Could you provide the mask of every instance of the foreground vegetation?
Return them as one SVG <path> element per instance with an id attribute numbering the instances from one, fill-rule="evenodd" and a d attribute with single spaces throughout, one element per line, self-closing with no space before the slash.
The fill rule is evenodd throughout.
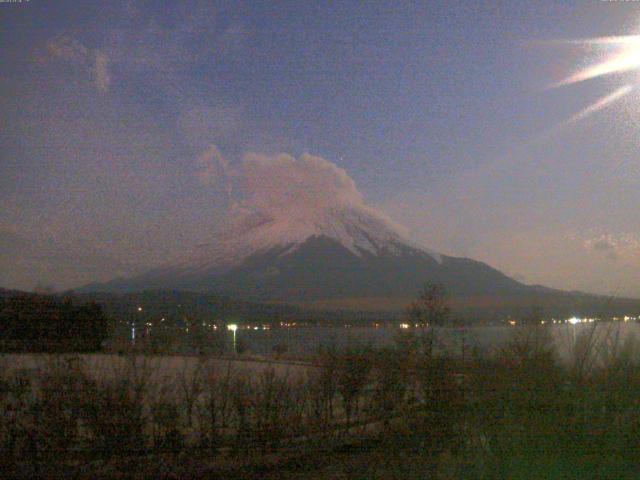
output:
<path id="1" fill-rule="evenodd" d="M 88 352 L 100 350 L 109 333 L 109 321 L 101 306 L 93 302 L 81 304 L 73 302 L 71 298 L 59 298 L 54 296 L 25 293 L 18 293 L 8 296 L 0 295 L 0 352 Z"/>
<path id="2" fill-rule="evenodd" d="M 302 374 L 267 367 L 259 371 L 225 367 L 206 356 L 198 359 L 195 367 L 158 376 L 148 360 L 133 354 L 116 363 L 110 375 L 98 375 L 82 357 L 70 355 L 49 357 L 32 370 L 3 368 L 0 384 L 0 469 L 5 477 L 140 478 L 170 474 L 177 478 L 196 478 L 215 473 L 244 478 L 357 478 L 423 478 L 428 474 L 440 478 L 637 478 L 640 434 L 640 352 L 635 338 L 620 341 L 616 324 L 600 324 L 584 329 L 572 342 L 570 363 L 559 363 L 549 330 L 543 326 L 519 328 L 508 346 L 490 354 L 465 359 L 435 354 L 432 347 L 437 338 L 404 332 L 391 349 L 321 350 Z"/>

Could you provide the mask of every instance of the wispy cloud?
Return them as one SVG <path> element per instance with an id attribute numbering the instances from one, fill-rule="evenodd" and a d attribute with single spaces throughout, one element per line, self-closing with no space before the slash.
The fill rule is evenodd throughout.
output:
<path id="1" fill-rule="evenodd" d="M 109 69 L 109 58 L 103 53 L 97 50 L 95 57 L 95 61 L 94 76 L 95 84 L 98 90 L 104 93 L 108 91 L 110 86 L 111 80 Z"/>
<path id="2" fill-rule="evenodd" d="M 204 185 L 211 186 L 220 185 L 224 185 L 228 194 L 231 194 L 231 185 L 229 181 L 230 171 L 229 164 L 216 145 L 210 145 L 203 153 L 199 155 L 196 161 L 198 168 L 196 175 L 199 181 Z"/>
<path id="3" fill-rule="evenodd" d="M 222 23 L 217 21 L 222 7 L 211 2 L 189 2 L 189 6 L 177 6 L 174 17 L 170 23 L 165 22 L 156 10 L 142 4 L 125 4 L 114 22 L 110 22 L 96 32 L 87 33 L 65 32 L 47 40 L 37 56 L 41 62 L 53 61 L 83 64 L 85 72 L 89 72 L 96 89 L 103 93 L 108 91 L 112 83 L 110 65 L 116 65 L 124 72 L 144 72 L 171 90 L 173 95 L 179 95 L 184 89 L 184 82 L 178 80 L 183 72 L 197 65 L 208 63 L 214 64 L 243 46 L 249 33 L 241 23 L 236 22 Z"/>
<path id="4" fill-rule="evenodd" d="M 60 35 L 49 40 L 46 44 L 46 50 L 51 58 L 77 62 L 85 61 L 89 53 L 88 49 L 76 39 L 67 35 Z"/>
<path id="5" fill-rule="evenodd" d="M 111 77 L 109 67 L 110 60 L 108 55 L 99 50 L 91 49 L 87 47 L 75 37 L 68 35 L 60 35 L 49 40 L 45 46 L 46 55 L 40 55 L 40 58 L 43 63 L 52 62 L 63 62 L 82 66 L 85 74 L 90 74 L 91 79 L 97 90 L 103 93 L 108 92 L 111 82 Z"/>
<path id="6" fill-rule="evenodd" d="M 602 255 L 606 258 L 613 261 L 621 260 L 631 262 L 640 258 L 640 242 L 635 235 L 628 233 L 619 235 L 611 234 L 604 234 L 588 238 L 583 243 L 585 248 L 589 251 Z"/>
<path id="7" fill-rule="evenodd" d="M 197 149 L 206 148 L 211 142 L 222 143 L 237 135 L 243 123 L 243 116 L 240 108 L 214 103 L 211 99 L 207 98 L 194 105 L 188 105 L 192 101 L 186 100 L 187 105 L 183 105 L 177 120 L 178 127 L 181 133 L 190 145 Z"/>

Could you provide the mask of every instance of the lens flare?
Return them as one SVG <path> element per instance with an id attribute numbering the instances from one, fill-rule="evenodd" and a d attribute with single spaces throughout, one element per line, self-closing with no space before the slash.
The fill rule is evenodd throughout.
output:
<path id="1" fill-rule="evenodd" d="M 597 37 L 584 39 L 564 40 L 559 43 L 574 45 L 584 45 L 596 50 L 603 60 L 577 71 L 551 86 L 557 88 L 571 85 L 602 77 L 634 71 L 640 71 L 640 35 Z M 557 130 L 567 127 L 603 109 L 624 97 L 633 91 L 637 86 L 626 81 L 624 85 L 586 107 L 558 125 Z M 551 43 L 557 44 L 558 40 Z"/>
<path id="2" fill-rule="evenodd" d="M 583 119 L 590 115 L 599 111 L 625 96 L 633 90 L 633 86 L 629 85 L 624 85 L 608 95 L 600 99 L 582 110 L 560 124 L 560 128 L 566 127 Z"/>
<path id="3" fill-rule="evenodd" d="M 566 78 L 555 85 L 557 87 L 578 83 L 605 75 L 630 71 L 640 67 L 640 45 L 635 47 L 617 55 L 610 59 L 580 71 Z"/>
<path id="4" fill-rule="evenodd" d="M 558 87 L 577 83 L 607 75 L 626 72 L 633 70 L 640 69 L 640 35 L 632 35 L 628 36 L 616 36 L 577 40 L 568 40 L 563 42 L 567 44 L 587 45 L 591 47 L 605 47 L 608 49 L 612 47 L 617 47 L 613 55 L 600 62 L 578 71 L 555 84 L 554 87 Z"/>

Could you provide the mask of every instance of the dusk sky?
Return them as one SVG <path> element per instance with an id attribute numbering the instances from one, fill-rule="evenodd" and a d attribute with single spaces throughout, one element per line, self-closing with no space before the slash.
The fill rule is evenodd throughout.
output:
<path id="1" fill-rule="evenodd" d="M 441 253 L 479 259 L 523 282 L 607 294 L 640 296 L 640 41 L 637 36 L 607 41 L 600 38 L 640 35 L 640 3 L 594 0 L 484 2 L 463 1 L 391 2 L 103 2 L 35 0 L 0 4 L 0 286 L 27 289 L 46 284 L 61 289 L 139 272 L 158 265 L 203 242 L 213 241 L 236 204 L 252 198 L 279 206 L 289 197 L 278 192 L 284 181 L 273 181 L 256 196 L 251 185 L 269 174 L 322 187 L 309 190 L 309 205 L 346 192 L 344 200 L 365 203 L 403 225 L 414 239 Z M 290 168 L 305 152 L 327 160 L 328 168 Z"/>

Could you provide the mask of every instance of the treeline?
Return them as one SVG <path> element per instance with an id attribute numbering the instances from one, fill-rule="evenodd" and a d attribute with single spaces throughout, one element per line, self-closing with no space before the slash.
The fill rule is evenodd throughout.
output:
<path id="1" fill-rule="evenodd" d="M 122 294 L 108 293 L 84 293 L 74 294 L 77 298 L 87 302 L 94 301 L 102 305 L 109 316 L 117 319 L 155 321 L 164 318 L 179 321 L 189 320 L 195 323 L 203 321 L 211 322 L 224 321 L 239 323 L 262 323 L 276 326 L 281 322 L 295 322 L 303 324 L 342 325 L 346 323 L 353 325 L 369 325 L 373 322 L 398 321 L 402 315 L 398 312 L 379 312 L 340 310 L 325 310 L 309 309 L 293 305 L 260 303 L 211 293 L 169 290 L 148 290 L 139 292 Z M 140 314 L 137 309 L 140 305 L 144 308 Z"/>
<path id="2" fill-rule="evenodd" d="M 22 293 L 0 298 L 0 350 L 7 352 L 87 352 L 99 350 L 108 333 L 109 323 L 100 305 L 95 303 L 77 304 L 69 298 L 61 298 L 53 296 Z"/>

